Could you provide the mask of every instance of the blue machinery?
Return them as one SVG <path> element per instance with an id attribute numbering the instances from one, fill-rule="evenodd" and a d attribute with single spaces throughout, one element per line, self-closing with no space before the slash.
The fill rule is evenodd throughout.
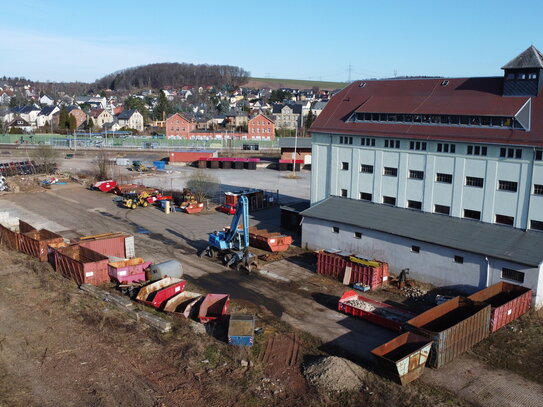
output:
<path id="1" fill-rule="evenodd" d="M 228 228 L 223 231 L 216 231 L 209 234 L 208 245 L 206 249 L 199 255 L 201 256 L 206 255 L 212 258 L 216 257 L 220 257 L 226 266 L 234 266 L 239 270 L 244 268 L 249 272 L 258 267 L 256 256 L 249 252 L 249 211 L 248 200 L 246 196 L 241 195 L 238 200 L 236 212 L 233 217 L 230 228 Z M 241 222 L 242 228 L 239 228 Z"/>

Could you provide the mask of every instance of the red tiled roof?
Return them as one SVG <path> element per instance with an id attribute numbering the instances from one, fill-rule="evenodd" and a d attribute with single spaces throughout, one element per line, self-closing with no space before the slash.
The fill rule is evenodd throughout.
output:
<path id="1" fill-rule="evenodd" d="M 531 130 L 527 131 L 516 129 L 450 126 L 445 125 L 362 122 L 353 123 L 344 121 L 354 112 L 421 114 L 438 114 L 492 116 L 514 116 L 530 97 L 502 97 L 503 77 L 486 77 L 484 78 L 424 79 L 361 81 L 354 82 L 333 97 L 311 127 L 311 132 L 318 132 L 352 134 L 362 134 L 368 136 L 420 139 L 450 140 L 455 141 L 529 145 L 543 145 L 543 96 L 532 97 Z M 448 81 L 447 86 L 442 86 L 443 81 Z"/>

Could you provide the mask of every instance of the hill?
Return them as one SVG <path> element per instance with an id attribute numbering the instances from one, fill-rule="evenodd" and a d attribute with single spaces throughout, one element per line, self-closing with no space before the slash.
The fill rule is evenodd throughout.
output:
<path id="1" fill-rule="evenodd" d="M 343 82 L 315 81 L 309 80 L 288 79 L 268 78 L 253 78 L 252 76 L 244 86 L 251 88 L 260 88 L 267 87 L 273 90 L 285 87 L 301 89 L 310 89 L 313 87 L 318 87 L 322 90 L 330 90 L 341 89 L 349 83 Z"/>

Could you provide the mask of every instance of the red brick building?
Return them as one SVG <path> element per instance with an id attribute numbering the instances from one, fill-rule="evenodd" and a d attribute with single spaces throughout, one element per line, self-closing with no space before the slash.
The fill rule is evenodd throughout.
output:
<path id="1" fill-rule="evenodd" d="M 263 114 L 259 114 L 248 121 L 248 139 L 262 139 L 271 140 L 275 139 L 275 125 L 273 121 Z"/>
<path id="2" fill-rule="evenodd" d="M 186 118 L 179 113 L 175 113 L 175 114 L 166 119 L 166 138 L 175 138 L 179 139 L 181 138 L 186 139 L 190 138 L 190 132 L 196 128 L 196 123 L 193 121 Z"/>

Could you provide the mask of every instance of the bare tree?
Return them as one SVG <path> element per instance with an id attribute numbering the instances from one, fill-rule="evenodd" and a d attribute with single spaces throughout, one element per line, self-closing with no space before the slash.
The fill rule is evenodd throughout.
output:
<path id="1" fill-rule="evenodd" d="M 59 156 L 59 151 L 54 149 L 51 145 L 39 145 L 36 148 L 29 151 L 29 157 L 40 167 L 41 167 L 44 173 L 49 174 L 53 172 L 56 168 L 56 161 Z"/>
<path id="2" fill-rule="evenodd" d="M 216 197 L 219 191 L 220 187 L 220 183 L 219 179 L 203 170 L 198 169 L 191 175 L 187 182 L 187 188 L 189 188 L 195 197 L 198 202 L 203 202 L 209 199 L 212 199 Z"/>
<path id="3" fill-rule="evenodd" d="M 96 168 L 96 175 L 97 181 L 101 181 L 110 179 L 112 172 L 112 163 L 109 152 L 100 150 L 97 155 L 93 162 Z"/>

